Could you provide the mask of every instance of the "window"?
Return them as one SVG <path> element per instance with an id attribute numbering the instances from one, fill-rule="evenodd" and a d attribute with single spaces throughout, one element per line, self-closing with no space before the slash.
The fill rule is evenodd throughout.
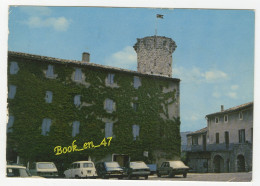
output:
<path id="1" fill-rule="evenodd" d="M 198 136 L 192 136 L 192 145 L 198 145 Z"/>
<path id="2" fill-rule="evenodd" d="M 12 129 L 14 121 L 14 116 L 9 116 L 7 127 L 7 133 L 12 132 L 13 132 L 13 129 Z"/>
<path id="3" fill-rule="evenodd" d="M 16 73 L 20 70 L 19 69 L 17 62 L 11 62 L 10 69 L 10 74 L 18 74 Z"/>
<path id="4" fill-rule="evenodd" d="M 227 123 L 228 121 L 228 115 L 224 115 L 224 122 Z"/>
<path id="5" fill-rule="evenodd" d="M 82 72 L 80 68 L 76 68 L 75 73 L 75 75 L 74 80 L 77 81 L 81 81 L 82 79 Z"/>
<path id="6" fill-rule="evenodd" d="M 49 134 L 47 133 L 50 132 L 51 121 L 52 120 L 48 118 L 44 118 L 42 124 L 42 133 L 41 134 L 45 136 Z"/>
<path id="7" fill-rule="evenodd" d="M 227 130 L 225 133 L 225 142 L 227 146 L 229 143 L 229 132 Z"/>
<path id="8" fill-rule="evenodd" d="M 105 137 L 107 138 L 108 137 L 112 137 L 113 135 L 113 123 L 106 123 L 105 126 Z"/>
<path id="9" fill-rule="evenodd" d="M 139 86 L 141 86 L 141 82 L 139 77 L 138 76 L 134 76 L 134 88 L 137 89 L 138 89 Z"/>
<path id="10" fill-rule="evenodd" d="M 239 143 L 245 143 L 245 129 L 241 129 L 240 131 L 239 129 Z"/>
<path id="11" fill-rule="evenodd" d="M 108 74 L 107 81 L 107 83 L 111 85 L 114 84 L 114 76 L 116 75 L 112 74 Z"/>
<path id="12" fill-rule="evenodd" d="M 239 120 L 243 120 L 243 112 L 241 110 L 239 113 Z"/>
<path id="13" fill-rule="evenodd" d="M 138 109 L 139 104 L 137 103 L 133 103 L 133 107 L 134 111 L 137 111 Z"/>
<path id="14" fill-rule="evenodd" d="M 139 135 L 139 131 L 140 129 L 139 125 L 133 125 L 132 128 L 133 135 L 133 139 L 136 140 L 136 139 Z"/>
<path id="15" fill-rule="evenodd" d="M 219 118 L 217 117 L 215 117 L 215 122 L 216 124 L 219 123 Z"/>
<path id="16" fill-rule="evenodd" d="M 109 112 L 113 112 L 113 107 L 114 103 L 113 100 L 109 99 L 106 99 L 105 102 L 105 110 L 107 110 Z"/>
<path id="17" fill-rule="evenodd" d="M 52 78 L 53 77 L 54 77 L 53 65 L 48 65 L 48 68 L 46 72 L 46 77 Z"/>
<path id="18" fill-rule="evenodd" d="M 80 106 L 81 102 L 81 96 L 80 95 L 76 95 L 75 94 L 74 101 L 75 106 Z"/>
<path id="19" fill-rule="evenodd" d="M 219 133 L 216 133 L 216 144 L 219 144 Z"/>
<path id="20" fill-rule="evenodd" d="M 16 91 L 16 86 L 14 85 L 9 85 L 9 89 L 8 96 L 9 99 L 13 99 L 15 97 Z"/>
<path id="21" fill-rule="evenodd" d="M 78 133 L 79 135 L 79 130 L 80 122 L 78 121 L 74 121 L 72 127 L 72 137 L 75 137 Z"/>
<path id="22" fill-rule="evenodd" d="M 52 92 L 50 91 L 46 91 L 46 94 L 45 99 L 46 103 L 52 103 Z"/>

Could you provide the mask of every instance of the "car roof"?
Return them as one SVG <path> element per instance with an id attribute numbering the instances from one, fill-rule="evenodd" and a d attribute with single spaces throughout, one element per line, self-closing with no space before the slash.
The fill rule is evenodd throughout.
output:
<path id="1" fill-rule="evenodd" d="M 8 165 L 5 167 L 10 168 L 21 168 L 26 169 L 26 167 L 19 165 Z"/>
<path id="2" fill-rule="evenodd" d="M 34 162 L 37 163 L 46 163 L 47 164 L 48 163 L 49 164 L 54 162 Z"/>
<path id="3" fill-rule="evenodd" d="M 75 161 L 77 162 L 72 162 L 75 163 L 94 163 L 91 161 Z"/>

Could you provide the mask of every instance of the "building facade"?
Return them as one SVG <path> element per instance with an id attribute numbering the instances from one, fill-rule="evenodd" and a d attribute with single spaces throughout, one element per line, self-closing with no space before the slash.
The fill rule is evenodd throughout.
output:
<path id="1" fill-rule="evenodd" d="M 253 102 L 244 104 L 224 110 L 224 106 L 221 106 L 221 110 L 222 111 L 206 115 L 207 123 L 207 127 L 189 134 L 187 135 L 188 147 L 187 152 L 189 161 L 189 165 L 197 172 L 237 172 L 252 171 L 252 155 L 253 133 Z"/>
<path id="2" fill-rule="evenodd" d="M 9 120 L 7 126 L 7 161 L 16 161 L 18 155 L 23 163 L 35 161 L 53 161 L 62 170 L 73 161 L 86 160 L 90 157 L 94 162 L 101 161 L 118 161 L 121 165 L 130 160 L 140 160 L 150 163 L 159 163 L 168 159 L 178 159 L 180 155 L 180 106 L 179 79 L 168 77 L 168 71 L 158 75 L 144 72 L 140 72 L 94 64 L 89 62 L 90 57 L 88 53 L 83 53 L 82 61 L 67 60 L 10 51 L 8 55 L 8 115 Z M 106 143 L 108 137 L 113 137 L 109 145 L 102 143 L 99 148 L 93 148 L 75 152 L 68 152 L 55 156 L 55 147 L 60 146 L 69 148 L 69 146 L 81 148 L 85 142 L 93 142 L 97 147 L 105 137 Z M 148 63 L 154 60 L 140 57 L 143 51 L 138 49 L 138 67 L 143 63 Z M 165 50 L 172 47 L 172 39 L 163 37 L 167 41 L 164 46 Z M 159 44 L 157 49 L 164 50 Z M 155 42 L 158 36 L 152 36 Z"/>

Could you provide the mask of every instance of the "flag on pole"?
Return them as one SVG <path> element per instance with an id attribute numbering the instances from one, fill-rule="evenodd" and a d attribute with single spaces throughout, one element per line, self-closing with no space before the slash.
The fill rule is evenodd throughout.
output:
<path id="1" fill-rule="evenodd" d="M 163 19 L 163 16 L 165 15 L 157 14 L 156 17 L 162 19 Z"/>

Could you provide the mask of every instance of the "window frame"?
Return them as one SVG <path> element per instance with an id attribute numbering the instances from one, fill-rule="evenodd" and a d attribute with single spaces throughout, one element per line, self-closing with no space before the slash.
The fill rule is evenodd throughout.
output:
<path id="1" fill-rule="evenodd" d="M 75 68 L 74 81 L 79 82 L 81 82 L 83 78 L 82 75 L 82 69 L 80 68 Z"/>
<path id="2" fill-rule="evenodd" d="M 41 135 L 46 136 L 48 136 L 49 131 L 50 133 L 50 129 L 52 122 L 53 121 L 49 118 L 44 118 L 42 122 L 42 131 Z"/>
<path id="3" fill-rule="evenodd" d="M 218 144 L 220 143 L 219 138 L 220 138 L 219 133 L 220 132 L 216 132 L 215 135 L 215 143 Z"/>
<path id="4" fill-rule="evenodd" d="M 215 124 L 218 124 L 219 122 L 219 117 L 215 117 Z"/>
<path id="5" fill-rule="evenodd" d="M 113 123 L 112 122 L 108 122 L 106 123 L 105 124 L 105 138 L 112 137 L 113 135 Z"/>
<path id="6" fill-rule="evenodd" d="M 133 139 L 134 141 L 137 140 L 140 134 L 140 126 L 136 124 L 134 124 L 133 126 L 132 124 L 132 129 Z"/>
<path id="7" fill-rule="evenodd" d="M 227 114 L 225 115 L 224 116 L 224 123 L 228 123 L 228 114 Z"/>
<path id="8" fill-rule="evenodd" d="M 46 77 L 49 78 L 54 78 L 54 66 L 50 64 L 49 64 L 46 71 Z"/>
<path id="9" fill-rule="evenodd" d="M 80 132 L 80 121 L 73 121 L 72 126 L 72 137 L 73 137 L 77 136 Z"/>
<path id="10" fill-rule="evenodd" d="M 48 103 L 52 103 L 53 95 L 52 91 L 46 91 L 45 98 L 45 102 Z"/>
<path id="11" fill-rule="evenodd" d="M 78 107 L 81 105 L 81 95 L 77 94 L 79 95 L 75 95 L 74 98 L 74 104 L 77 108 Z"/>
<path id="12" fill-rule="evenodd" d="M 246 142 L 246 138 L 245 129 L 240 129 L 239 131 L 238 129 L 238 133 L 239 137 L 238 135 L 239 139 L 239 143 L 245 143 Z"/>
<path id="13" fill-rule="evenodd" d="M 17 74 L 19 70 L 19 66 L 17 62 L 16 61 L 12 61 L 10 62 L 10 66 L 9 73 L 12 75 Z"/>
<path id="14" fill-rule="evenodd" d="M 238 115 L 239 119 L 239 120 L 243 120 L 243 112 L 241 110 L 239 113 L 239 117 Z"/>
<path id="15" fill-rule="evenodd" d="M 115 74 L 111 73 L 109 73 L 107 77 L 107 84 L 112 85 L 114 84 L 114 80 Z"/>

